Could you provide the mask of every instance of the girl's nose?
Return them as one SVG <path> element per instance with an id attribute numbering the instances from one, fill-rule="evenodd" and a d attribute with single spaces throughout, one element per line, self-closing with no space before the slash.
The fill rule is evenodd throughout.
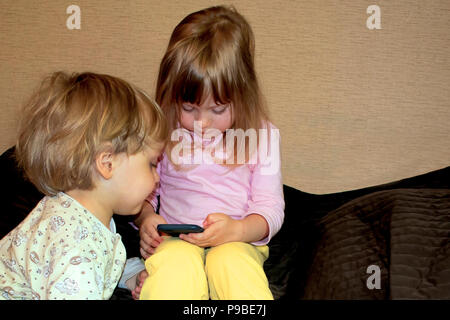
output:
<path id="1" fill-rule="evenodd" d="M 205 113 L 203 112 L 200 116 L 199 122 L 200 121 L 201 121 L 201 125 L 202 129 L 206 129 L 210 126 L 211 120 L 209 116 Z"/>

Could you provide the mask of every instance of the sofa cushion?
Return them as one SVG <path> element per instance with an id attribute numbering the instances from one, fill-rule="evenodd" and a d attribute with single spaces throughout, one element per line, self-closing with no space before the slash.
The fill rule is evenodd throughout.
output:
<path id="1" fill-rule="evenodd" d="M 285 220 L 281 229 L 272 239 L 269 245 L 270 249 L 269 257 L 264 266 L 273 293 L 275 298 L 294 299 L 300 299 L 306 296 L 305 290 L 308 278 L 309 278 L 314 257 L 317 253 L 317 246 L 323 235 L 320 225 L 321 219 L 327 214 L 354 199 L 377 192 L 385 190 L 406 189 L 450 189 L 450 166 L 442 169 L 413 177 L 376 186 L 338 193 L 319 195 L 303 192 L 288 186 L 284 186 L 284 196 L 286 205 L 285 212 Z"/>
<path id="2" fill-rule="evenodd" d="M 450 189 L 395 189 L 372 193 L 349 202 L 324 216 L 317 225 L 320 231 L 320 239 L 314 251 L 313 258 L 304 293 L 304 299 L 450 299 Z M 368 279 L 372 274 L 380 279 Z M 378 282 L 377 288 L 372 287 Z"/>

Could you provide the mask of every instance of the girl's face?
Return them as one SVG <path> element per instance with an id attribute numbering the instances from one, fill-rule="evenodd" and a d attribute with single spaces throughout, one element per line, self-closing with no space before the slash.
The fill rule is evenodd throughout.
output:
<path id="1" fill-rule="evenodd" d="M 181 108 L 181 118 L 180 122 L 182 127 L 190 131 L 194 131 L 194 121 L 198 121 L 201 122 L 202 132 L 203 133 L 208 129 L 217 129 L 224 133 L 226 129 L 231 128 L 234 121 L 231 108 L 232 108 L 232 104 L 217 104 L 214 100 L 213 96 L 209 95 L 203 102 L 201 105 L 193 104 L 187 102 L 183 102 Z"/>

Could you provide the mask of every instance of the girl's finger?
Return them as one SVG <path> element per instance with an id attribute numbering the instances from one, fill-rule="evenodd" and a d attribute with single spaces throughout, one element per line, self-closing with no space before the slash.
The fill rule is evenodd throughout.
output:
<path id="1" fill-rule="evenodd" d="M 158 244 L 162 242 L 163 240 L 163 239 L 157 230 L 155 228 L 151 230 L 150 233 L 151 239 L 152 237 L 154 241 L 155 240 Z"/>
<path id="2" fill-rule="evenodd" d="M 149 258 L 150 256 L 151 255 L 146 252 L 148 251 L 145 251 L 141 246 L 140 250 L 141 256 L 145 259 Z"/>
<path id="3" fill-rule="evenodd" d="M 146 242 L 141 239 L 139 243 L 141 248 L 146 251 L 147 251 L 151 248 L 151 244 Z"/>
<path id="4" fill-rule="evenodd" d="M 150 234 L 146 232 L 142 231 L 141 233 L 140 231 L 140 240 L 148 245 L 150 245 L 152 241 L 152 239 L 151 234 Z"/>

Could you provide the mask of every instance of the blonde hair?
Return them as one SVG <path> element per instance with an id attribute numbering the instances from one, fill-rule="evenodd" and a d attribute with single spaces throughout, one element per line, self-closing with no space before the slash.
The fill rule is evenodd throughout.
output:
<path id="1" fill-rule="evenodd" d="M 161 143 L 165 145 L 168 135 L 168 127 L 162 111 L 157 104 L 148 97 L 145 92 L 116 77 L 92 73 L 75 73 L 71 75 L 63 72 L 56 72 L 44 80 L 39 89 L 24 107 L 16 146 L 16 158 L 26 175 L 43 194 L 53 195 L 59 191 L 68 191 L 74 189 L 92 189 L 95 158 L 101 152 L 110 151 L 115 154 L 125 152 L 130 155 L 143 150 L 145 146 L 154 147 Z"/>
<path id="2" fill-rule="evenodd" d="M 258 82 L 254 65 L 254 36 L 250 26 L 244 17 L 236 11 L 234 7 L 216 6 L 192 13 L 185 17 L 175 28 L 172 34 L 165 54 L 160 65 L 156 91 L 156 100 L 164 111 L 168 119 L 170 129 L 175 130 L 179 123 L 181 111 L 181 103 L 186 102 L 200 104 L 208 94 L 212 94 L 216 102 L 224 104 L 231 103 L 234 121 L 231 129 L 257 129 L 263 127 L 269 118 L 268 113 Z M 171 146 L 176 142 L 169 143 L 169 151 Z"/>

